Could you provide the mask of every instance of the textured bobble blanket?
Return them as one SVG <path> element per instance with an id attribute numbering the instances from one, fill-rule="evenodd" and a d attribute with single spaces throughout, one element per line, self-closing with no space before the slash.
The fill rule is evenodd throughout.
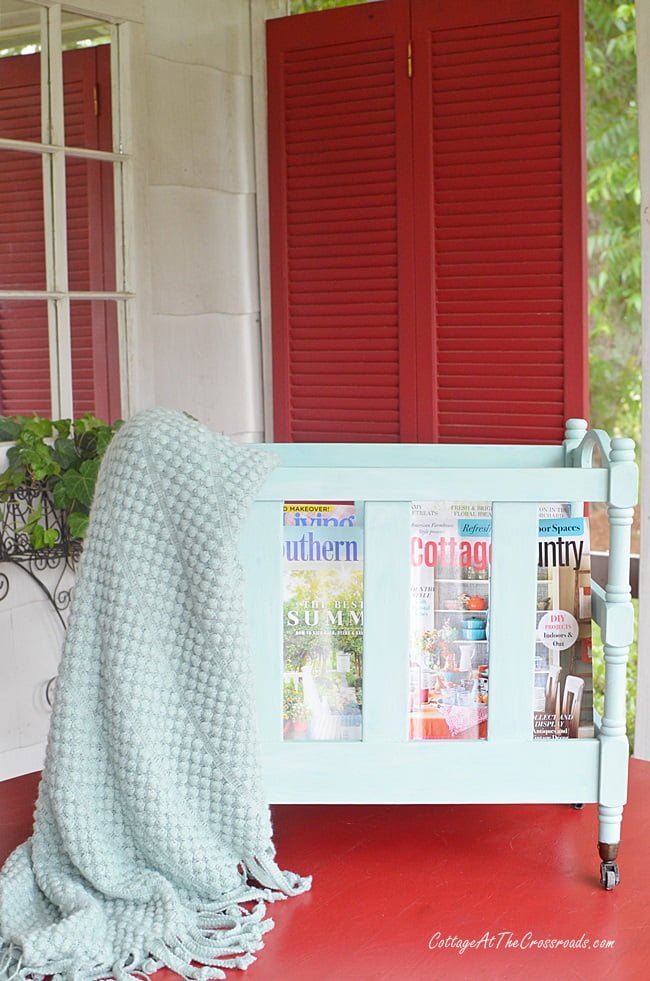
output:
<path id="1" fill-rule="evenodd" d="M 275 463 L 268 453 L 215 434 L 179 412 L 156 409 L 138 414 L 113 438 L 100 473 L 63 656 L 32 837 L 11 855 L 0 875 L 0 980 L 40 978 L 51 974 L 70 981 L 140 978 L 165 965 L 188 979 L 225 978 L 223 967 L 247 968 L 273 921 L 264 920 L 266 902 L 309 889 L 309 880 L 280 870 L 275 863 L 269 812 L 261 790 L 238 540 L 241 523 L 260 483 Z"/>

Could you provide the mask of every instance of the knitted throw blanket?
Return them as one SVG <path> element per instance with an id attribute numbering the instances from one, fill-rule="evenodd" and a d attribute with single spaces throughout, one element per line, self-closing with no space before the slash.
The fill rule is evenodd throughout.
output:
<path id="1" fill-rule="evenodd" d="M 268 453 L 213 433 L 181 413 L 157 409 L 138 414 L 113 438 L 100 472 L 65 645 L 32 837 L 10 856 L 0 876 L 0 978 L 84 981 L 140 979 L 164 965 L 188 979 L 226 978 L 222 967 L 247 968 L 273 921 L 264 920 L 265 902 L 308 890 L 310 881 L 280 870 L 275 863 L 269 810 L 262 793 L 255 731 L 252 672 L 247 646 L 242 572 L 237 552 L 240 526 L 257 489 L 275 461 Z"/>

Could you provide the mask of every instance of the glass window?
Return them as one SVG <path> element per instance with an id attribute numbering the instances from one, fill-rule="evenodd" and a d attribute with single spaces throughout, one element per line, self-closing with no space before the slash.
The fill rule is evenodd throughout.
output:
<path id="1" fill-rule="evenodd" d="M 0 390 L 2 394 L 0 412 L 5 415 L 24 414 L 26 405 L 33 412 L 49 417 L 52 413 L 48 332 L 48 301 L 35 299 L 11 300 L 0 296 Z"/>
<path id="2" fill-rule="evenodd" d="M 357 5 L 370 2 L 379 2 L 379 0 L 289 0 L 289 14 L 294 14 L 305 13 L 334 8 Z"/>
<path id="3" fill-rule="evenodd" d="M 120 415 L 119 399 L 115 398 L 119 390 L 118 326 L 124 301 L 94 299 L 90 300 L 71 300 L 70 307 L 72 381 L 75 398 L 75 416 L 91 411 L 100 418 L 114 420 Z"/>
<path id="4" fill-rule="evenodd" d="M 66 145 L 111 151 L 112 147 L 110 65 L 110 25 L 74 15 L 64 14 L 62 20 L 64 128 Z"/>
<path id="5" fill-rule="evenodd" d="M 106 227 L 113 219 L 113 173 L 115 165 L 112 161 L 101 161 L 81 157 L 69 156 L 66 161 L 67 245 L 69 290 L 77 291 L 116 291 L 116 279 L 114 237 L 106 235 Z"/>
<path id="6" fill-rule="evenodd" d="M 2 95 L 0 102 L 0 138 L 41 142 L 41 8 L 27 3 L 14 4 L 4 5 L 0 13 L 0 88 Z"/>
<path id="7" fill-rule="evenodd" d="M 2 149 L 0 145 L 0 290 L 44 290 L 46 286 L 45 235 L 44 216 L 43 167 L 40 154 Z"/>
<path id="8" fill-rule="evenodd" d="M 115 170 L 124 167 L 127 155 L 112 150 L 122 142 L 113 130 L 112 88 L 120 82 L 111 76 L 111 50 L 120 40 L 120 25 L 81 16 L 63 5 L 34 3 L 4 4 L 0 16 L 0 414 L 40 414 L 77 417 L 88 410 L 111 422 L 120 415 L 118 320 L 124 309 L 123 276 L 117 274 L 116 241 L 122 241 L 122 215 L 116 211 L 114 196 Z"/>

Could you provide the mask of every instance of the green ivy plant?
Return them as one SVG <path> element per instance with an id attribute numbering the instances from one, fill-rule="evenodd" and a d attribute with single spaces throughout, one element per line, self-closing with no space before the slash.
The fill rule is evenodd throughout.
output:
<path id="1" fill-rule="evenodd" d="M 101 460 L 114 434 L 122 424 L 121 420 L 109 425 L 88 413 L 75 421 L 64 419 L 54 421 L 36 414 L 29 416 L 0 416 L 0 441 L 13 443 L 7 452 L 8 467 L 0 474 L 0 502 L 7 502 L 21 487 L 28 491 L 27 500 L 34 500 L 23 529 L 35 549 L 52 548 L 58 543 L 59 531 L 43 524 L 44 511 L 41 492 L 47 494 L 62 517 L 63 525 L 71 539 L 83 539 L 87 531 L 90 509 Z"/>

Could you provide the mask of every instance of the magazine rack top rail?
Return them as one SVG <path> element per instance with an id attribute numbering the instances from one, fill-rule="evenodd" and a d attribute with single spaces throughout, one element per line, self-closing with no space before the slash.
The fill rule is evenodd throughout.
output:
<path id="1" fill-rule="evenodd" d="M 586 421 L 571 419 L 562 445 L 480 445 L 272 444 L 281 462 L 262 485 L 247 525 L 242 548 L 247 582 L 263 764 L 269 800 L 280 803 L 598 803 L 601 880 L 607 889 L 618 883 L 617 853 L 626 794 L 629 747 L 626 736 L 626 663 L 634 629 L 629 580 L 630 534 L 638 484 L 633 441 L 588 429 Z M 282 518 L 284 501 L 364 501 L 363 738 L 358 742 L 290 741 L 283 738 L 283 637 Z M 409 706 L 409 563 L 410 509 L 412 501 L 483 501 L 492 503 L 492 556 L 489 613 L 490 649 L 490 689 L 487 739 L 409 741 L 407 721 Z M 602 629 L 606 672 L 604 717 L 597 720 L 593 739 L 532 739 L 535 632 L 536 561 L 539 504 L 568 501 L 573 515 L 583 515 L 585 502 L 608 503 L 610 550 L 608 581 L 605 591 L 592 582 L 592 616 Z"/>

